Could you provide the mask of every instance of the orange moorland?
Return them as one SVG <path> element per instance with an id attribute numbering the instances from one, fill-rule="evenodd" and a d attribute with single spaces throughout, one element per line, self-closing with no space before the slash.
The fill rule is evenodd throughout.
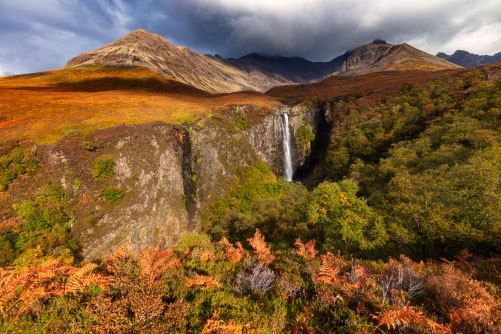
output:
<path id="1" fill-rule="evenodd" d="M 40 143 L 51 143 L 72 132 L 86 133 L 95 130 L 125 124 L 133 124 L 162 121 L 172 124 L 180 124 L 228 107 L 237 104 L 254 106 L 259 108 L 280 105 L 282 101 L 293 101 L 300 102 L 316 99 L 327 99 L 351 95 L 373 100 L 383 99 L 387 96 L 399 93 L 404 84 L 428 81 L 439 75 L 449 75 L 462 70 L 452 70 L 435 72 L 419 71 L 384 72 L 367 74 L 358 76 L 334 76 L 318 83 L 282 86 L 273 88 L 264 94 L 250 91 L 222 94 L 211 94 L 193 87 L 170 79 L 144 68 L 92 65 L 87 67 L 67 68 L 52 71 L 5 77 L 0 77 L 0 141 L 15 139 L 31 139 Z"/>
<path id="2" fill-rule="evenodd" d="M 346 96 L 364 97 L 374 101 L 379 101 L 386 97 L 400 93 L 404 84 L 415 84 L 428 81 L 439 76 L 451 75 L 464 72 L 464 69 L 456 70 L 426 71 L 419 70 L 397 71 L 391 71 L 371 73 L 355 76 L 332 76 L 322 81 L 308 84 L 290 85 L 286 85 L 273 88 L 268 91 L 267 95 L 275 97 L 281 100 L 296 100 L 297 102 L 315 99 L 329 99 Z"/>
<path id="3" fill-rule="evenodd" d="M 95 129 L 104 128 L 122 124 L 132 124 L 156 121 L 163 121 L 174 124 L 178 124 L 195 119 L 201 115 L 224 109 L 233 104 L 244 104 L 259 107 L 281 104 L 274 98 L 257 92 L 243 92 L 213 95 L 184 84 L 168 79 L 147 69 L 130 67 L 113 67 L 96 65 L 87 67 L 56 70 L 52 71 L 6 77 L 0 77 L 0 141 L 27 138 L 43 143 L 53 142 L 72 131 L 89 132 Z"/>

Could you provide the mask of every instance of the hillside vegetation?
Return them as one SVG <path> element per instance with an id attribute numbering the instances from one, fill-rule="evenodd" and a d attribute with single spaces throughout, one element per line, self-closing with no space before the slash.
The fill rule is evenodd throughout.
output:
<path id="1" fill-rule="evenodd" d="M 197 119 L 202 115 L 208 116 L 212 112 L 225 109 L 232 104 L 246 104 L 259 107 L 279 104 L 275 99 L 256 92 L 246 92 L 221 95 L 212 95 L 192 87 L 169 79 L 143 68 L 131 67 L 116 67 L 96 65 L 81 68 L 56 70 L 48 72 L 0 78 L 0 136 L 3 141 L 11 139 L 31 139 L 41 143 L 55 142 L 63 136 L 78 132 L 88 133 L 97 129 L 108 128 L 116 125 L 146 123 L 156 121 L 162 121 L 173 124 L 179 124 Z"/>
<path id="2" fill-rule="evenodd" d="M 371 257 L 395 256 L 403 253 L 416 259 L 437 258 L 453 258 L 462 250 L 467 248 L 479 255 L 487 256 L 501 253 L 501 169 L 500 68 L 497 66 L 438 78 L 428 83 L 405 86 L 402 94 L 388 98 L 382 103 L 368 101 L 365 97 L 347 97 L 333 100 L 328 103 L 334 121 L 330 136 L 330 144 L 324 157 L 303 182 L 312 191 L 307 191 L 302 184 L 285 184 L 249 173 L 245 175 L 226 200 L 217 203 L 208 218 L 207 231 L 218 237 L 225 235 L 236 240 L 248 237 L 256 227 L 266 232 L 271 242 L 288 247 L 297 236 L 307 239 L 315 238 L 325 249 L 333 252 L 338 249 Z"/>
<path id="3" fill-rule="evenodd" d="M 417 263 L 404 256 L 384 262 L 355 260 L 346 255 L 328 253 L 318 256 L 314 240 L 304 243 L 298 238 L 295 250 L 272 252 L 260 232 L 256 230 L 254 236 L 246 241 L 251 250 L 245 250 L 239 242 L 233 244 L 224 238 L 213 244 L 206 235 L 191 233 L 184 236 L 175 250 L 150 247 L 137 256 L 129 255 L 126 243 L 101 264 L 72 265 L 71 260 L 51 257 L 41 258 L 39 249 L 33 250 L 16 263 L 16 268 L 0 271 L 0 327 L 3 332 L 66 333 L 278 333 L 373 333 L 378 332 L 497 333 L 500 325 L 499 293 L 495 285 L 472 278 L 480 275 L 489 263 L 472 264 L 468 260 L 471 255 L 464 251 L 456 262 L 440 263 L 431 261 Z"/>
<path id="4" fill-rule="evenodd" d="M 0 222 L 0 250 L 4 268 L 0 269 L 0 327 L 3 332 L 200 333 L 500 333 L 501 316 L 501 65 L 427 75 L 405 82 L 412 73 L 383 73 L 343 79 L 358 87 L 345 94 L 338 78 L 309 86 L 286 86 L 268 92 L 285 103 L 293 101 L 323 107 L 331 119 L 327 148 L 301 182 L 288 183 L 275 175 L 266 163 L 250 158 L 244 164 L 232 166 L 237 176 L 224 193 L 208 196 L 201 215 L 201 231 L 184 233 L 174 248 L 161 249 L 152 245 L 139 254 L 129 252 L 128 243 L 98 263 L 81 262 L 78 243 L 72 231 L 74 217 L 65 204 L 65 191 L 54 184 L 39 188 L 32 198 L 13 204 L 10 220 Z M 38 167 L 36 152 L 18 147 L 5 152 L 0 160 L 0 178 L 5 195 L 17 178 L 29 179 Z M 103 155 L 85 166 L 102 189 L 100 204 L 111 207 L 125 195 L 114 184 L 105 185 L 115 175 L 114 161 Z M 233 131 L 227 141 L 235 140 L 250 123 L 249 115 L 240 110 L 236 120 L 227 116 Z M 234 95 L 211 96 L 191 88 L 189 99 L 222 103 L 238 98 Z M 277 100 L 265 95 L 241 93 L 256 104 Z M 91 153 L 99 142 L 81 142 L 81 150 Z M 308 88 L 320 94 L 307 101 Z M 137 96 L 152 94 L 145 87 Z M 157 89 L 167 89 L 165 81 Z M 309 140 L 326 134 L 316 133 Z"/>

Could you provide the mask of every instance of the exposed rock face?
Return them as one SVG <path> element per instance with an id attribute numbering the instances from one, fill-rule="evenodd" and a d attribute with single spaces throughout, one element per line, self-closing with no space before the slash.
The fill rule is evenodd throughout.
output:
<path id="1" fill-rule="evenodd" d="M 141 66 L 165 75 L 170 78 L 193 86 L 212 93 L 222 93 L 246 90 L 264 91 L 276 85 L 294 82 L 278 74 L 270 75 L 257 68 L 250 65 L 244 69 L 233 66 L 231 63 L 220 57 L 200 54 L 185 47 L 177 47 L 159 35 L 149 33 L 143 30 L 136 30 L 113 42 L 97 50 L 82 54 L 68 61 L 67 66 L 78 65 L 96 64 Z"/>
<path id="2" fill-rule="evenodd" d="M 145 67 L 178 81 L 212 93 L 224 93 L 245 90 L 265 91 L 279 85 L 313 82 L 321 80 L 331 75 L 356 75 L 370 72 L 415 69 L 431 71 L 458 68 L 459 66 L 416 49 L 406 44 L 392 45 L 381 40 L 359 47 L 328 62 L 312 62 L 299 57 L 265 56 L 253 53 L 237 59 L 232 58 L 226 59 L 219 56 L 203 55 L 184 47 L 175 46 L 161 36 L 149 33 L 141 29 L 132 32 L 117 40 L 99 49 L 84 53 L 68 61 L 67 66 L 98 64 Z"/>
<path id="3" fill-rule="evenodd" d="M 315 131 L 315 121 L 316 115 L 320 112 L 317 106 L 311 106 L 299 105 L 291 108 L 287 108 L 277 109 L 274 114 L 265 118 L 259 123 L 243 134 L 244 137 L 247 137 L 258 158 L 271 166 L 273 171 L 278 175 L 284 175 L 284 155 L 282 142 L 283 140 L 283 131 L 282 114 L 285 113 L 289 114 L 289 122 L 290 132 L 292 139 L 292 159 L 293 171 L 297 170 L 299 166 L 303 165 L 306 159 L 311 152 L 309 143 L 305 145 L 299 145 L 297 138 L 297 131 L 302 126 L 306 127 L 313 132 Z"/>
<path id="4" fill-rule="evenodd" d="M 110 182 L 124 191 L 125 197 L 120 203 L 111 206 L 100 198 L 99 190 L 104 187 L 90 178 L 84 178 L 79 190 L 73 193 L 74 199 L 80 198 L 79 203 L 87 198 L 90 203 L 83 203 L 79 208 L 77 203 L 75 232 L 79 233 L 83 248 L 83 255 L 87 258 L 100 257 L 124 242 L 130 240 L 136 249 L 143 249 L 152 241 L 164 247 L 175 243 L 180 233 L 191 229 L 185 189 L 186 175 L 183 169 L 184 154 L 183 147 L 175 136 L 179 130 L 171 126 L 163 124 L 156 124 L 129 128 L 125 128 L 120 131 L 109 129 L 95 134 L 93 139 L 104 146 L 99 150 L 115 161 L 115 175 Z M 69 163 L 69 170 L 88 170 L 89 166 L 73 166 Z M 95 215 L 95 220 L 85 222 L 85 217 Z"/>
<path id="5" fill-rule="evenodd" d="M 456 50 L 453 55 L 448 55 L 442 52 L 438 53 L 437 56 L 455 64 L 462 66 L 466 68 L 469 68 L 501 62 L 501 52 L 497 53 L 493 55 L 479 55 L 475 54 L 462 50 Z"/>
<path id="6" fill-rule="evenodd" d="M 22 180 L 11 190 L 23 193 L 49 183 L 61 184 L 67 194 L 69 209 L 74 215 L 73 231 L 83 247 L 83 256 L 88 259 L 100 258 L 127 241 L 132 241 L 132 249 L 142 250 L 151 242 L 163 247 L 175 245 L 181 232 L 199 229 L 201 214 L 211 202 L 227 192 L 230 184 L 236 180 L 238 167 L 246 166 L 257 159 L 266 162 L 278 176 L 283 174 L 282 130 L 281 119 L 282 112 L 290 114 L 290 131 L 293 139 L 301 125 L 315 132 L 315 119 L 319 109 L 315 106 L 302 106 L 278 108 L 248 123 L 247 127 L 236 130 L 231 127 L 236 116 L 241 115 L 247 116 L 247 106 L 236 107 L 223 116 L 201 119 L 186 127 L 168 125 L 160 122 L 133 126 L 124 126 L 100 130 L 86 137 L 86 141 L 96 142 L 97 150 L 88 152 L 82 148 L 82 138 L 65 138 L 59 144 L 38 146 L 36 150 L 42 169 L 31 179 Z M 93 162 L 103 157 L 114 161 L 114 175 L 107 181 L 97 181 L 92 173 Z M 295 170 L 304 163 L 311 151 L 308 143 L 300 145 L 294 139 L 292 156 Z M 108 187 L 120 188 L 125 196 L 118 203 L 108 203 L 101 194 Z M 227 117 L 223 122 L 219 117 Z"/>
<path id="7" fill-rule="evenodd" d="M 407 44 L 395 45 L 388 44 L 384 41 L 380 40 L 376 40 L 375 42 L 359 47 L 348 53 L 333 60 L 333 62 L 337 62 L 340 66 L 332 73 L 342 75 L 358 75 L 368 73 L 386 71 L 419 70 L 424 70 L 431 71 L 447 69 L 456 69 L 462 67 L 426 53 Z"/>

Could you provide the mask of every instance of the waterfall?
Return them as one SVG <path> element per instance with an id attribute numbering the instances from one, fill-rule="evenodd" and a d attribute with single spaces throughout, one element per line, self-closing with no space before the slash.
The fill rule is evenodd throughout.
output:
<path id="1" fill-rule="evenodd" d="M 283 139 L 284 161 L 284 169 L 285 177 L 288 182 L 292 182 L 292 173 L 293 175 L 291 156 L 290 140 L 290 135 L 288 114 L 284 113 L 283 116 L 283 120 L 282 124 L 283 130 Z"/>

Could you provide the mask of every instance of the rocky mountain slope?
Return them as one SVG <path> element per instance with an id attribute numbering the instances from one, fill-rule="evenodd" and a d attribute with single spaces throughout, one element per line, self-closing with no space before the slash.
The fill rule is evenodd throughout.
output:
<path id="1" fill-rule="evenodd" d="M 361 46 L 352 51 L 348 52 L 344 55 L 334 59 L 332 62 L 338 64 L 333 74 L 346 75 L 357 75 L 376 72 L 389 71 L 422 70 L 427 71 L 434 71 L 448 69 L 457 69 L 461 67 L 417 49 L 405 43 L 400 45 L 393 45 L 381 40 L 377 40 L 371 43 Z"/>
<path id="2" fill-rule="evenodd" d="M 471 53 L 467 51 L 462 50 L 458 50 L 451 55 L 448 55 L 442 52 L 438 52 L 437 56 L 448 61 L 466 68 L 469 68 L 501 62 L 501 52 L 497 53 L 493 55 L 479 55 Z"/>
<path id="3" fill-rule="evenodd" d="M 321 80 L 331 75 L 356 75 L 378 71 L 425 70 L 438 70 L 459 68 L 459 66 L 416 49 L 406 44 L 394 45 L 378 40 L 350 51 L 328 62 L 313 62 L 297 57 L 273 57 L 251 54 L 237 59 L 233 58 L 225 59 L 219 56 L 204 55 L 184 47 L 175 46 L 161 36 L 149 33 L 142 29 L 136 30 L 113 42 L 99 49 L 84 53 L 70 60 L 66 66 L 97 64 L 139 66 L 144 67 L 178 81 L 212 93 L 221 93 L 248 90 L 265 91 L 278 85 L 304 83 Z"/>

